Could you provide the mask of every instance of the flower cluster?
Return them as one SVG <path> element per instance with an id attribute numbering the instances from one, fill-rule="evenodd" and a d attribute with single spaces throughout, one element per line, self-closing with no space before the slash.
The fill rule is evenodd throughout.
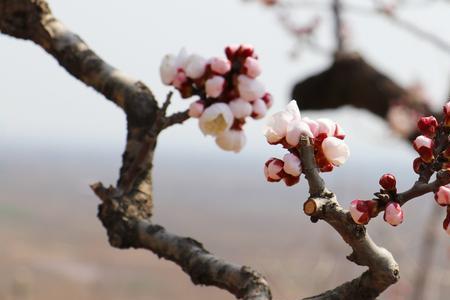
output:
<path id="1" fill-rule="evenodd" d="M 360 224 L 368 224 L 371 218 L 376 217 L 380 208 L 384 207 L 384 220 L 392 226 L 397 226 L 403 222 L 403 212 L 400 205 L 397 201 L 396 179 L 394 175 L 390 174 L 385 174 L 380 178 L 379 183 L 382 188 L 378 194 L 379 195 L 386 195 L 386 197 L 381 197 L 371 200 L 353 200 L 350 205 L 349 211 L 355 223 Z"/>
<path id="2" fill-rule="evenodd" d="M 183 98 L 188 98 L 198 95 L 199 99 L 192 103 L 189 108 L 189 117 L 199 118 L 199 127 L 204 134 L 214 136 L 219 147 L 227 151 L 239 152 L 245 144 L 246 138 L 243 130 L 243 126 L 247 117 L 259 119 L 264 117 L 268 108 L 272 106 L 272 97 L 257 78 L 260 74 L 261 70 L 258 59 L 252 46 L 246 45 L 230 46 L 225 49 L 226 58 L 218 57 L 207 59 L 195 54 L 188 55 L 183 48 L 177 56 L 169 54 L 164 57 L 160 67 L 160 75 L 164 84 L 174 86 L 180 93 Z"/>
<path id="3" fill-rule="evenodd" d="M 302 172 L 301 167 L 299 148 L 300 137 L 305 136 L 309 138 L 314 146 L 315 159 L 317 167 L 323 172 L 329 172 L 336 166 L 343 165 L 349 156 L 349 151 L 348 147 L 343 140 L 345 136 L 340 126 L 336 123 L 328 119 L 324 119 L 312 120 L 308 118 L 302 118 L 296 102 L 297 101 L 293 100 L 287 105 L 286 109 L 271 116 L 265 129 L 264 134 L 268 142 L 273 145 L 280 144 L 290 152 L 281 159 L 272 158 L 267 161 L 265 165 L 264 171 L 266 178 L 269 182 L 278 182 L 282 180 L 289 186 L 293 185 L 299 182 L 299 178 Z"/>
<path id="4" fill-rule="evenodd" d="M 444 119 L 440 124 L 434 116 L 420 118 L 418 124 L 418 128 L 422 134 L 415 139 L 413 143 L 414 148 L 420 156 L 413 161 L 413 168 L 416 173 L 419 173 L 426 169 L 430 169 L 434 171 L 450 169 L 450 147 L 448 137 L 447 137 L 450 131 L 450 101 L 444 105 L 443 110 Z M 449 225 L 450 215 L 450 184 L 446 185 L 440 186 L 435 193 L 434 197 L 438 205 L 442 206 L 447 208 L 447 216 L 442 224 L 444 229 L 450 236 L 450 229 Z"/>
<path id="5" fill-rule="evenodd" d="M 421 134 L 413 142 L 413 147 L 417 152 L 419 156 L 413 162 L 413 170 L 421 176 L 419 180 L 428 182 L 432 175 L 436 173 L 436 181 L 440 186 L 434 192 L 434 197 L 437 204 L 447 208 L 447 215 L 443 223 L 444 230 L 450 235 L 450 184 L 442 185 L 448 182 L 448 178 L 450 170 L 450 101 L 443 108 L 444 119 L 440 122 L 433 116 L 420 117 L 417 123 L 417 127 Z M 374 193 L 378 198 L 370 200 L 355 200 L 351 202 L 350 209 L 350 213 L 355 223 L 360 224 L 367 224 L 371 218 L 375 217 L 380 211 L 384 210 L 384 220 L 395 227 L 403 222 L 403 212 L 401 206 L 404 202 L 398 201 L 402 196 L 397 193 L 395 177 L 390 174 L 386 174 L 381 177 L 379 182 L 382 188 L 379 193 Z"/>

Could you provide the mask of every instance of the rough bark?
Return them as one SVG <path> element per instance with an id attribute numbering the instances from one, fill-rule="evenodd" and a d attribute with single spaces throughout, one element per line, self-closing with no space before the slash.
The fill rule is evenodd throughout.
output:
<path id="1" fill-rule="evenodd" d="M 183 122 L 188 119 L 187 111 L 166 116 L 166 110 L 170 102 L 170 95 L 160 109 L 150 89 L 143 83 L 130 77 L 103 60 L 79 37 L 53 16 L 47 2 L 43 0 L 0 0 L 0 32 L 18 38 L 33 41 L 55 58 L 63 68 L 80 81 L 93 88 L 123 109 L 127 117 L 127 141 L 123 157 L 123 161 L 116 187 L 104 188 L 100 182 L 90 186 L 102 201 L 99 207 L 98 216 L 105 228 L 112 246 L 124 249 L 132 247 L 148 249 L 158 255 L 179 265 L 191 278 L 194 284 L 210 285 L 225 289 L 237 297 L 249 300 L 271 300 L 271 292 L 265 279 L 251 268 L 230 263 L 216 257 L 205 249 L 200 243 L 189 237 L 182 237 L 169 233 L 162 227 L 151 223 L 153 202 L 152 193 L 152 161 L 159 133 L 169 126 Z"/>
<path id="2" fill-rule="evenodd" d="M 303 170 L 310 188 L 310 197 L 305 204 L 303 208 L 312 207 L 316 208 L 312 210 L 306 208 L 304 212 L 311 216 L 312 220 L 323 220 L 333 227 L 340 235 L 345 242 L 351 247 L 353 252 L 346 258 L 359 265 L 368 267 L 367 271 L 357 278 L 319 295 L 307 298 L 316 300 L 323 299 L 357 299 L 365 300 L 374 299 L 391 285 L 398 281 L 399 277 L 399 268 L 391 253 L 387 250 L 376 245 L 372 240 L 366 231 L 365 226 L 355 224 L 352 219 L 348 211 L 342 208 L 338 202 L 336 197 L 333 193 L 329 192 L 319 174 L 315 164 L 314 149 L 307 137 L 302 137 L 300 151 Z"/>

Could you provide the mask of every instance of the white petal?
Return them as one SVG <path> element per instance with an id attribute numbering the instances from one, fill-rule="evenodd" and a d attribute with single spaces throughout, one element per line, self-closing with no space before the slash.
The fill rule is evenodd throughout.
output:
<path id="1" fill-rule="evenodd" d="M 265 93 L 265 89 L 263 85 L 258 80 L 254 79 L 251 78 L 245 75 L 239 75 L 238 78 L 238 87 L 239 93 L 241 98 L 247 101 L 253 101 L 258 99 L 262 97 Z"/>
<path id="2" fill-rule="evenodd" d="M 188 57 L 188 54 L 185 48 L 183 47 L 180 51 L 175 59 L 175 67 L 178 69 L 184 69 L 186 65 Z"/>
<path id="3" fill-rule="evenodd" d="M 173 55 L 169 54 L 165 55 L 161 63 L 160 68 L 160 75 L 161 79 L 164 84 L 168 85 L 172 84 L 173 80 L 174 80 L 177 73 L 177 70 L 175 64 L 175 58 Z"/>
<path id="4" fill-rule="evenodd" d="M 202 132 L 206 135 L 211 135 L 216 136 L 226 131 L 230 128 L 233 123 L 234 119 L 233 115 L 228 105 L 224 103 L 215 103 L 204 110 L 199 120 L 199 126 Z"/>
<path id="5" fill-rule="evenodd" d="M 325 134 L 328 136 L 334 136 L 334 135 L 336 128 L 336 123 L 331 120 L 327 118 L 321 118 L 316 120 L 319 125 L 319 130 L 318 134 Z"/>
<path id="6" fill-rule="evenodd" d="M 335 166 L 339 166 L 345 163 L 349 156 L 350 152 L 348 147 L 343 140 L 333 137 L 327 137 L 322 144 L 322 149 L 327 160 Z"/>
<path id="7" fill-rule="evenodd" d="M 301 115 L 299 110 L 297 102 L 295 100 L 291 100 L 288 105 L 287 105 L 285 110 L 292 115 L 292 117 L 294 120 L 301 119 Z"/>
<path id="8" fill-rule="evenodd" d="M 201 77 L 204 74 L 207 62 L 206 59 L 198 55 L 194 54 L 189 56 L 186 63 L 185 72 L 187 76 L 193 79 L 197 79 Z"/>
<path id="9" fill-rule="evenodd" d="M 431 148 L 432 146 L 432 139 L 429 138 L 423 135 L 420 135 L 414 140 L 413 145 L 416 148 L 414 149 L 419 149 L 422 147 Z"/>
<path id="10" fill-rule="evenodd" d="M 302 121 L 303 120 L 296 120 L 291 122 L 290 122 L 287 128 L 286 140 L 290 145 L 294 147 L 298 145 L 301 136 L 307 136 L 311 138 L 313 138 L 314 137 L 307 123 Z"/>
<path id="11" fill-rule="evenodd" d="M 300 159 L 295 155 L 291 153 L 287 153 L 289 154 L 284 155 L 283 159 L 284 163 L 283 169 L 286 173 L 291 175 L 294 176 L 299 176 L 301 173 L 301 166 Z"/>
<path id="12" fill-rule="evenodd" d="M 308 124 L 311 131 L 313 135 L 313 137 L 317 137 L 317 136 L 319 132 L 319 123 L 314 120 L 311 119 L 307 117 L 305 117 L 301 120 Z"/>
<path id="13" fill-rule="evenodd" d="M 286 136 L 288 124 L 292 119 L 292 115 L 284 111 L 273 114 L 270 118 L 263 132 L 267 139 L 268 143 L 275 143 L 277 142 Z"/>
<path id="14" fill-rule="evenodd" d="M 235 118 L 240 119 L 250 116 L 252 112 L 252 105 L 248 102 L 240 98 L 234 100 L 229 103 L 230 108 Z"/>
<path id="15" fill-rule="evenodd" d="M 246 141 L 246 137 L 243 131 L 241 130 L 228 130 L 217 136 L 216 141 L 217 145 L 222 149 L 226 151 L 232 151 L 237 153 L 241 151 L 241 150 L 245 145 Z"/>

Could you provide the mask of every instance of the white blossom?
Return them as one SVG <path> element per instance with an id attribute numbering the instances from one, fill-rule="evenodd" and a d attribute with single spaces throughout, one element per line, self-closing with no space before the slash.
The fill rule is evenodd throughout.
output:
<path id="1" fill-rule="evenodd" d="M 226 151 L 232 151 L 237 153 L 241 151 L 241 150 L 245 145 L 246 141 L 246 137 L 244 132 L 241 130 L 227 130 L 222 133 L 216 137 L 216 144 L 222 149 Z"/>
<path id="2" fill-rule="evenodd" d="M 204 135 L 208 135 L 217 136 L 222 133 L 228 130 L 232 126 L 234 119 L 233 115 L 228 105 L 224 103 L 215 103 L 204 110 L 199 120 L 199 126 Z"/>
<path id="3" fill-rule="evenodd" d="M 344 141 L 335 137 L 326 137 L 322 143 L 322 149 L 325 156 L 327 160 L 335 166 L 339 166 L 345 163 L 348 158 L 350 154 L 349 148 Z"/>

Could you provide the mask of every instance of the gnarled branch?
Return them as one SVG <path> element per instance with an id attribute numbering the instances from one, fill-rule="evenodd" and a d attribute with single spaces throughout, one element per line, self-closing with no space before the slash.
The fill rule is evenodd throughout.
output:
<path id="1" fill-rule="evenodd" d="M 148 249 L 156 254 L 177 264 L 190 276 L 194 284 L 212 285 L 227 290 L 237 297 L 247 300 L 271 300 L 271 293 L 267 283 L 263 277 L 248 267 L 232 264 L 216 257 L 203 248 L 200 243 L 190 238 L 179 237 L 166 231 L 162 226 L 151 224 L 153 202 L 152 193 L 152 178 L 151 174 L 153 157 L 159 132 L 171 125 L 183 122 L 189 118 L 186 112 L 177 113 L 171 116 L 165 116 L 170 96 L 160 109 L 157 102 L 149 88 L 143 83 L 130 77 L 104 61 L 79 37 L 53 16 L 47 2 L 43 0 L 0 0 L 0 32 L 14 37 L 32 41 L 39 45 L 57 60 L 61 66 L 76 78 L 93 88 L 123 109 L 127 116 L 127 141 L 117 186 L 106 188 L 99 182 L 91 186 L 102 202 L 99 207 L 98 216 L 107 231 L 110 244 L 115 247 L 124 249 L 132 247 Z"/>
<path id="2" fill-rule="evenodd" d="M 366 300 L 375 298 L 391 285 L 398 281 L 399 277 L 399 268 L 391 253 L 387 250 L 376 245 L 369 236 L 364 226 L 355 224 L 351 218 L 349 212 L 341 207 L 337 200 L 335 195 L 327 190 L 322 179 L 319 174 L 315 164 L 314 153 L 314 149 L 307 137 L 302 137 L 300 151 L 303 170 L 309 185 L 311 198 L 307 200 L 304 206 L 304 210 L 307 215 L 311 216 L 313 220 L 323 220 L 332 226 L 341 236 L 346 243 L 353 248 L 353 252 L 346 258 L 359 265 L 366 266 L 370 268 L 357 278 L 319 295 L 305 299 L 312 299 L 316 300 L 323 299 L 362 299 Z"/>

